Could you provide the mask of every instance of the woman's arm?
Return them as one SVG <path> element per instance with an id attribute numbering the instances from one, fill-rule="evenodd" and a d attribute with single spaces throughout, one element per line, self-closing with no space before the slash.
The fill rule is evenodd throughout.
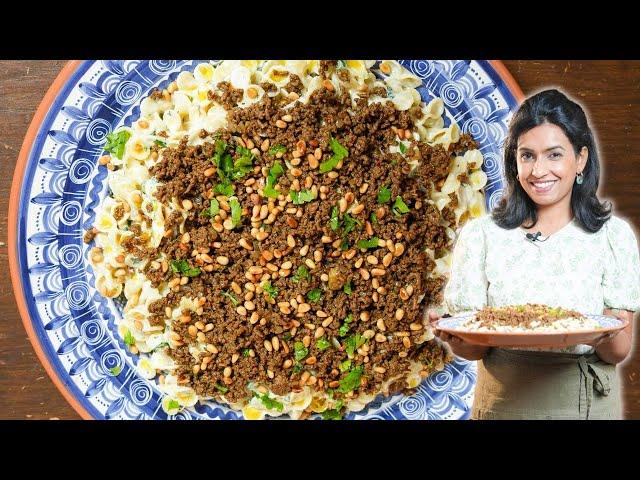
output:
<path id="1" fill-rule="evenodd" d="M 621 319 L 627 319 L 629 322 L 628 326 L 611 338 L 607 338 L 601 342 L 595 344 L 595 353 L 604 361 L 611 364 L 616 364 L 620 363 L 628 357 L 633 344 L 633 320 L 634 312 L 625 310 L 605 309 L 603 313 L 605 315 L 614 316 Z"/>

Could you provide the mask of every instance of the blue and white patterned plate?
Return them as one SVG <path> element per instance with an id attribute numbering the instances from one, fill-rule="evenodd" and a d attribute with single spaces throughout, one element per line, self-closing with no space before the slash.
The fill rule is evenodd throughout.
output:
<path id="1" fill-rule="evenodd" d="M 138 358 L 130 354 L 118 336 L 114 325 L 121 312 L 115 303 L 100 296 L 94 288 L 94 276 L 87 259 L 89 249 L 82 241 L 83 232 L 93 224 L 96 206 L 106 194 L 106 170 L 96 168 L 106 135 L 121 125 L 130 126 L 139 116 L 139 102 L 155 87 L 165 88 L 183 70 L 193 69 L 199 61 L 98 61 L 77 63 L 66 68 L 45 98 L 27 135 L 14 180 L 10 212 L 10 256 L 15 292 L 26 329 L 39 356 L 53 380 L 76 410 L 85 418 L 112 419 L 167 419 L 160 406 L 161 395 L 154 381 L 141 378 L 134 369 Z M 419 90 L 425 102 L 437 95 L 444 100 L 447 124 L 454 119 L 464 132 L 471 133 L 478 142 L 484 157 L 483 169 L 488 173 L 487 206 L 493 207 L 502 194 L 501 149 L 511 114 L 522 94 L 500 62 L 465 61 L 405 60 L 400 62 L 424 81 Z M 347 418 L 405 419 L 468 419 L 475 382 L 475 364 L 458 359 L 424 381 L 413 396 L 380 397 L 362 412 L 350 414 Z M 241 418 L 238 413 L 216 403 L 207 403 L 182 412 L 172 418 L 201 418 L 232 419 Z M 111 376 L 112 367 L 121 367 L 119 376 Z"/>

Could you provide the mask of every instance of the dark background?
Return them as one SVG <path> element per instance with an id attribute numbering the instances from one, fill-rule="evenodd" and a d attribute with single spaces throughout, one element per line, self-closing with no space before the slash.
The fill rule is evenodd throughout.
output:
<path id="1" fill-rule="evenodd" d="M 7 213 L 10 188 L 17 157 L 25 134 L 34 113 L 49 86 L 66 61 L 0 61 L 0 68 L 0 240 L 0 265 L 4 270 L 0 275 L 0 418 L 15 419 L 75 419 L 80 418 L 61 395 L 45 372 L 34 352 L 22 324 L 13 294 L 8 267 L 7 240 Z M 557 87 L 584 105 L 589 115 L 592 127 L 598 139 L 603 169 L 600 197 L 613 200 L 616 215 L 629 219 L 636 231 L 640 231 L 640 168 L 636 167 L 640 154 L 640 61 L 559 61 L 512 60 L 503 62 L 527 96 L 547 87 Z M 624 391 L 624 411 L 626 419 L 640 419 L 640 354 L 636 351 L 640 340 L 636 325 L 634 348 L 628 360 L 618 368 Z"/>

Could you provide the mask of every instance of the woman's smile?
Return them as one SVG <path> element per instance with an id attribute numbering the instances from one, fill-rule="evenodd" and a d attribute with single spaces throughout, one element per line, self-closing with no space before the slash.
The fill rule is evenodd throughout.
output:
<path id="1" fill-rule="evenodd" d="M 540 195 L 550 193 L 557 183 L 559 181 L 556 179 L 552 179 L 550 180 L 538 180 L 528 181 L 532 185 L 534 192 Z"/>

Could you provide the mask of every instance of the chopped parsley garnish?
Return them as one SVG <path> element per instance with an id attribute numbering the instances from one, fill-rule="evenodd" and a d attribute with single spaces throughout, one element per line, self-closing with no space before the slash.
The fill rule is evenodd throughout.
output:
<path id="1" fill-rule="evenodd" d="M 306 189 L 302 189 L 301 191 L 297 192 L 293 191 L 293 190 L 289 192 L 289 195 L 294 204 L 297 205 L 307 203 L 313 200 L 318 196 L 310 190 Z"/>
<path id="2" fill-rule="evenodd" d="M 334 231 L 335 231 L 339 228 L 340 224 L 339 213 L 338 207 L 334 206 L 331 211 L 330 228 Z"/>
<path id="3" fill-rule="evenodd" d="M 246 148 L 241 146 L 236 146 L 236 154 L 240 156 L 234 161 L 233 165 L 232 178 L 237 179 L 244 177 L 248 173 L 253 169 L 253 161 L 255 156 L 250 150 Z"/>
<path id="4" fill-rule="evenodd" d="M 312 302 L 317 303 L 320 299 L 322 296 L 322 290 L 318 288 L 315 288 L 306 293 L 306 297 L 308 301 Z"/>
<path id="5" fill-rule="evenodd" d="M 270 168 L 265 187 L 263 190 L 263 194 L 271 198 L 276 198 L 279 196 L 279 192 L 274 188 L 278 178 L 284 174 L 284 169 L 280 161 L 275 161 L 272 167 Z"/>
<path id="6" fill-rule="evenodd" d="M 189 277 L 194 277 L 200 274 L 201 272 L 200 268 L 196 267 L 191 267 L 186 260 L 176 260 L 171 262 L 171 268 L 174 273 L 178 273 L 184 276 Z"/>
<path id="7" fill-rule="evenodd" d="M 161 147 L 163 148 L 167 146 L 167 145 L 164 141 L 157 139 L 153 141 L 155 143 Z"/>
<path id="8" fill-rule="evenodd" d="M 205 209 L 200 213 L 204 216 L 213 218 L 214 217 L 218 214 L 220 209 L 219 204 L 219 202 L 214 198 L 213 197 L 210 201 L 210 205 L 208 209 Z"/>
<path id="9" fill-rule="evenodd" d="M 229 181 L 226 180 L 221 183 L 216 185 L 213 189 L 214 193 L 226 196 L 228 197 L 233 195 L 234 193 L 233 187 Z"/>
<path id="10" fill-rule="evenodd" d="M 116 366 L 109 369 L 109 370 L 113 376 L 117 376 L 121 373 L 121 369 L 122 370 L 120 366 Z"/>
<path id="11" fill-rule="evenodd" d="M 404 144 L 403 142 L 399 141 L 398 144 L 399 149 L 401 153 L 401 154 L 405 154 L 407 150 L 407 148 Z"/>
<path id="12" fill-rule="evenodd" d="M 342 371 L 343 373 L 350 370 L 352 362 L 349 358 L 341 363 L 339 367 L 341 373 Z"/>
<path id="13" fill-rule="evenodd" d="M 351 280 L 350 280 L 344 284 L 343 289 L 344 293 L 350 296 L 353 291 L 353 287 L 351 283 Z"/>
<path id="14" fill-rule="evenodd" d="M 122 130 L 117 133 L 113 132 L 107 135 L 106 138 L 107 140 L 104 149 L 119 159 L 122 159 L 125 149 L 126 142 L 128 141 L 131 136 L 130 131 Z"/>
<path id="15" fill-rule="evenodd" d="M 333 409 L 331 410 L 327 410 L 322 413 L 322 418 L 325 420 L 342 420 L 342 416 L 338 410 L 337 409 Z"/>
<path id="16" fill-rule="evenodd" d="M 345 251 L 349 249 L 349 243 L 347 239 L 343 239 L 340 245 L 341 250 Z"/>
<path id="17" fill-rule="evenodd" d="M 242 209 L 236 197 L 231 197 L 229 200 L 229 205 L 231 209 L 231 216 L 232 222 L 234 227 L 238 226 L 241 222 Z"/>
<path id="18" fill-rule="evenodd" d="M 287 341 L 291 340 L 292 336 L 290 332 L 288 331 L 283 334 L 283 338 L 286 342 Z"/>
<path id="19" fill-rule="evenodd" d="M 180 407 L 178 401 L 174 400 L 170 400 L 167 404 L 167 408 L 168 410 L 172 410 L 179 409 Z"/>
<path id="20" fill-rule="evenodd" d="M 337 391 L 341 393 L 346 393 L 353 390 L 357 389 L 360 385 L 360 381 L 362 376 L 363 371 L 363 367 L 359 366 L 350 371 L 346 376 L 339 381 L 340 385 Z"/>
<path id="21" fill-rule="evenodd" d="M 242 356 L 245 357 L 245 358 L 250 356 L 250 349 L 246 348 L 242 350 Z"/>
<path id="22" fill-rule="evenodd" d="M 348 333 L 350 326 L 349 324 L 352 322 L 352 318 L 353 318 L 352 314 L 349 314 L 345 319 L 338 332 L 340 337 L 344 337 Z"/>
<path id="23" fill-rule="evenodd" d="M 282 403 L 276 400 L 269 397 L 268 394 L 261 395 L 255 392 L 254 391 L 254 396 L 260 399 L 264 406 L 268 409 L 282 411 L 284 407 Z"/>
<path id="24" fill-rule="evenodd" d="M 370 215 L 370 220 L 373 225 L 379 224 L 378 223 L 378 219 L 375 213 L 373 211 Z"/>
<path id="25" fill-rule="evenodd" d="M 302 342 L 298 341 L 294 343 L 294 356 L 295 360 L 299 362 L 301 360 L 305 358 L 308 354 L 308 348 L 306 348 Z"/>
<path id="26" fill-rule="evenodd" d="M 271 285 L 271 282 L 267 281 L 266 281 L 261 284 L 262 289 L 273 299 L 274 298 L 278 295 L 278 291 L 277 287 Z"/>
<path id="27" fill-rule="evenodd" d="M 284 154 L 286 151 L 286 147 L 280 144 L 278 144 L 270 147 L 268 151 L 269 154 L 274 156 L 280 152 Z"/>
<path id="28" fill-rule="evenodd" d="M 240 301 L 237 299 L 233 293 L 225 291 L 223 291 L 220 293 L 224 296 L 229 298 L 233 304 L 235 306 L 239 305 Z"/>
<path id="29" fill-rule="evenodd" d="M 132 334 L 128 329 L 124 337 L 124 343 L 129 346 L 132 346 L 136 344 L 135 339 Z"/>
<path id="30" fill-rule="evenodd" d="M 293 283 L 297 283 L 302 279 L 310 280 L 310 275 L 308 270 L 306 266 L 302 265 L 303 266 L 298 267 L 297 271 L 292 278 Z"/>
<path id="31" fill-rule="evenodd" d="M 214 387 L 222 393 L 224 394 L 224 393 L 228 392 L 228 388 L 224 386 L 219 384 L 220 383 L 216 383 L 215 382 Z"/>
<path id="32" fill-rule="evenodd" d="M 303 367 L 300 363 L 296 363 L 293 368 L 293 373 L 300 373 L 298 372 L 302 371 Z"/>
<path id="33" fill-rule="evenodd" d="M 322 337 L 316 341 L 316 346 L 320 351 L 324 351 L 325 350 L 331 346 L 331 343 L 324 337 Z"/>
<path id="34" fill-rule="evenodd" d="M 344 341 L 345 350 L 350 356 L 354 355 L 355 351 L 366 342 L 366 339 L 358 333 L 349 337 Z"/>
<path id="35" fill-rule="evenodd" d="M 356 226 L 356 225 L 361 227 L 362 223 L 360 220 L 350 216 L 348 213 L 345 213 L 343 217 L 343 235 L 346 235 L 350 233 Z"/>
<path id="36" fill-rule="evenodd" d="M 390 201 L 391 197 L 391 192 L 386 186 L 382 186 L 378 192 L 377 197 L 377 202 L 382 204 L 387 203 Z"/>
<path id="37" fill-rule="evenodd" d="M 379 246 L 378 241 L 379 243 L 379 238 L 374 236 L 375 237 L 372 237 L 368 240 L 359 240 L 357 243 L 357 247 L 363 249 L 376 248 Z"/>
<path id="38" fill-rule="evenodd" d="M 343 159 L 348 156 L 348 150 L 344 147 L 335 139 L 332 136 L 330 140 L 330 145 L 333 152 L 333 156 L 329 159 L 321 163 L 319 169 L 320 173 L 326 173 L 334 169 L 338 164 Z"/>
<path id="39" fill-rule="evenodd" d="M 402 214 L 407 214 L 410 210 L 409 208 L 403 200 L 401 196 L 397 196 L 395 200 L 395 202 L 392 208 L 393 213 L 398 216 Z"/>

